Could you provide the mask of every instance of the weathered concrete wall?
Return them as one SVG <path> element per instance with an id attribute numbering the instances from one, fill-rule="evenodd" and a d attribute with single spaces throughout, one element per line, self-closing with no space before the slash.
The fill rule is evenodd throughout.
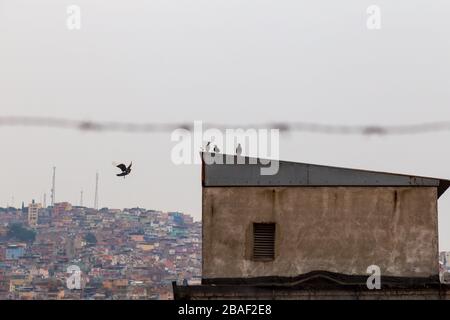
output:
<path id="1" fill-rule="evenodd" d="M 424 277 L 438 274 L 437 190 L 431 187 L 230 187 L 203 188 L 203 278 L 229 278 L 271 276 L 295 276 L 316 270 L 322 270 L 347 274 L 365 275 L 368 266 L 374 264 L 380 266 L 382 275 L 413 277 Z M 252 261 L 252 227 L 253 222 L 276 222 L 275 261 L 261 262 Z"/>

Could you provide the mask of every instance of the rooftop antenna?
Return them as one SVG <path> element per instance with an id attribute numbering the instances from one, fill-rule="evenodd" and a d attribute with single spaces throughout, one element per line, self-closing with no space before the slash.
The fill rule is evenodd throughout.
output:
<path id="1" fill-rule="evenodd" d="M 53 167 L 53 176 L 52 181 L 51 198 L 51 206 L 54 206 L 55 202 L 55 181 L 56 171 L 56 167 Z"/>
<path id="2" fill-rule="evenodd" d="M 95 192 L 94 205 L 94 209 L 98 210 L 98 185 L 99 175 L 97 171 L 96 176 Z"/>

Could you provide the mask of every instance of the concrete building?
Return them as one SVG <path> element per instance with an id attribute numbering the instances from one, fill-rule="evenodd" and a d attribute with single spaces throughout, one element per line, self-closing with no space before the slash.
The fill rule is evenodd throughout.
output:
<path id="1" fill-rule="evenodd" d="M 38 225 L 38 217 L 39 209 L 41 209 L 41 204 L 37 203 L 36 204 L 34 200 L 32 200 L 32 202 L 28 207 L 28 224 L 29 226 L 34 228 L 35 227 Z"/>
<path id="2" fill-rule="evenodd" d="M 438 222 L 437 201 L 450 185 L 448 180 L 281 161 L 277 162 L 278 170 L 275 175 L 260 175 L 264 166 L 259 159 L 243 158 L 238 162 L 236 157 L 215 154 L 223 159 L 218 163 L 204 162 L 202 166 L 202 209 L 203 239 L 202 286 L 174 286 L 175 297 L 188 299 L 233 297 L 254 298 L 311 298 L 301 289 L 306 287 L 315 289 L 316 298 L 330 296 L 329 289 L 335 290 L 344 286 L 348 289 L 340 292 L 332 291 L 331 296 L 354 298 L 355 287 L 360 289 L 358 294 L 371 298 L 407 296 L 417 288 L 427 288 L 432 291 L 419 293 L 434 298 L 442 297 L 442 290 L 446 290 L 439 282 Z M 368 266 L 379 266 L 384 289 L 375 293 L 367 291 L 366 283 Z"/>
<path id="3" fill-rule="evenodd" d="M 52 212 L 53 216 L 57 216 L 62 214 L 65 212 L 71 211 L 72 210 L 72 206 L 70 203 L 66 202 L 62 202 L 60 203 L 56 203 L 54 204 Z"/>

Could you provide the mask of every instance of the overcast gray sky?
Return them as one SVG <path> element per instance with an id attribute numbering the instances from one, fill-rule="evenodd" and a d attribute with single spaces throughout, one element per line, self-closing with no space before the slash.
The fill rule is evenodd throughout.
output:
<path id="1" fill-rule="evenodd" d="M 0 115 L 31 115 L 65 117 L 76 119 L 147 122 L 191 121 L 196 120 L 235 123 L 278 121 L 301 121 L 337 124 L 407 124 L 425 121 L 450 120 L 450 2 L 442 0 L 352 1 L 183 0 L 124 1 L 72 0 L 0 0 Z M 200 167 L 193 165 L 175 166 L 170 160 L 171 143 L 169 134 L 90 133 L 49 129 L 1 127 L 2 169 L 0 173 L 0 205 L 5 206 L 14 195 L 16 207 L 34 198 L 40 201 L 44 192 L 49 195 L 52 165 L 57 167 L 57 200 L 78 203 L 80 189 L 84 190 L 85 204 L 93 205 L 95 172 L 100 171 L 100 206 L 119 208 L 137 206 L 165 210 L 180 210 L 201 219 Z M 371 137 L 307 134 L 291 134 L 281 140 L 280 157 L 287 160 L 450 178 L 450 154 L 446 146 L 450 132 L 423 135 L 392 137 Z M 450 250 L 450 194 L 440 198 L 440 250 Z M 66 7 L 73 4 L 81 7 L 81 31 L 69 31 L 66 26 Z M 381 8 L 381 30 L 368 30 L 366 8 L 374 3 Z M 116 178 L 113 162 L 134 162 L 134 173 L 125 180 Z"/>

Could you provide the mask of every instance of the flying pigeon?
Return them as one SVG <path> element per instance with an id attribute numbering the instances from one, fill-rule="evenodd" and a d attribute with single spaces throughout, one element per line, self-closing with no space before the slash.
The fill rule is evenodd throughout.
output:
<path id="1" fill-rule="evenodd" d="M 122 170 L 122 172 L 116 175 L 119 176 L 123 176 L 125 178 L 126 175 L 130 174 L 131 171 L 132 161 L 128 167 L 127 167 L 123 164 L 121 164 L 117 165 L 118 168 Z"/>
<path id="2" fill-rule="evenodd" d="M 239 157 L 242 153 L 242 148 L 240 143 L 239 143 L 236 149 L 236 153 Z"/>

